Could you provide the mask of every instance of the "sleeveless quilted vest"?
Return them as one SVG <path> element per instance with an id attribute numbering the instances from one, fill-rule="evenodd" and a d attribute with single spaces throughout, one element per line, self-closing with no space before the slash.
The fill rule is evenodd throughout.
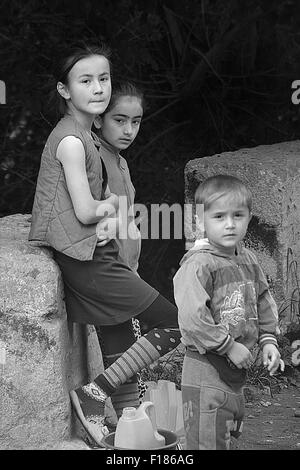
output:
<path id="1" fill-rule="evenodd" d="M 102 164 L 99 149 L 99 141 L 93 141 L 81 125 L 70 116 L 65 116 L 58 123 L 49 136 L 42 154 L 32 212 L 32 218 L 29 238 L 30 244 L 41 246 L 49 246 L 73 258 L 84 261 L 91 260 L 97 243 L 96 224 L 84 225 L 77 219 L 67 187 L 62 165 L 56 157 L 56 151 L 60 142 L 64 137 L 72 135 L 80 139 L 84 146 L 86 157 L 86 170 L 92 197 L 97 200 L 103 199 L 103 179 Z"/>

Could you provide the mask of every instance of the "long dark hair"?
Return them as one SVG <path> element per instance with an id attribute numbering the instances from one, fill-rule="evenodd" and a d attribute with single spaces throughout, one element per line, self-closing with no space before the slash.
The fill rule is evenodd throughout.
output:
<path id="1" fill-rule="evenodd" d="M 80 60 L 95 55 L 99 55 L 105 57 L 108 61 L 111 69 L 111 64 L 110 60 L 111 54 L 111 49 L 105 43 L 95 44 L 87 44 L 82 42 L 74 44 L 63 50 L 60 53 L 55 59 L 52 72 L 53 77 L 51 94 L 50 98 L 51 106 L 54 106 L 60 116 L 64 115 L 67 108 L 65 100 L 60 95 L 57 91 L 56 88 L 57 83 L 60 82 L 66 85 L 68 84 L 68 74 L 75 64 Z M 53 82 L 54 80 L 54 85 L 55 89 L 53 89 Z"/>
<path id="2" fill-rule="evenodd" d="M 129 96 L 138 98 L 141 102 L 141 106 L 143 110 L 145 110 L 146 104 L 144 96 L 144 92 L 133 83 L 128 81 L 113 83 L 111 97 L 108 106 L 103 114 L 103 115 L 109 111 L 113 108 L 120 97 Z"/>

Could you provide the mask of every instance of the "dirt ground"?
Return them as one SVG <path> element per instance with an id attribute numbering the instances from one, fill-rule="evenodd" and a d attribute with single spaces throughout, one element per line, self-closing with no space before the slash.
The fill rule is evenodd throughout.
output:
<path id="1" fill-rule="evenodd" d="M 254 396 L 252 400 L 246 402 L 246 413 L 243 432 L 239 439 L 235 440 L 232 445 L 232 450 L 300 450 L 300 382 L 294 385 L 289 385 L 281 389 L 279 393 L 272 393 L 273 396 L 263 393 Z"/>

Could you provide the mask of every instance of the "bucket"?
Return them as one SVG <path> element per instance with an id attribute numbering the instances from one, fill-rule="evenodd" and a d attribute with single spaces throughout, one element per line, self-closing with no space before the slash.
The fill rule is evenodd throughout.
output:
<path id="1" fill-rule="evenodd" d="M 173 432 L 167 430 L 159 429 L 158 428 L 158 432 L 164 437 L 165 437 L 165 445 L 160 447 L 155 448 L 151 448 L 151 451 L 156 450 L 173 450 L 180 449 L 181 447 L 179 443 L 179 439 L 177 435 Z M 103 438 L 102 442 L 107 449 L 120 450 L 131 450 L 117 447 L 114 446 L 115 434 L 115 432 L 109 434 Z M 146 450 L 148 449 L 144 449 L 142 450 Z"/>

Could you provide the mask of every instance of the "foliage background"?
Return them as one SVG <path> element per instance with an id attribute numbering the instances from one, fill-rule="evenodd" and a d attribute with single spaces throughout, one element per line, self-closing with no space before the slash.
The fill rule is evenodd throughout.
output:
<path id="1" fill-rule="evenodd" d="M 91 40 L 105 40 L 113 50 L 113 78 L 132 80 L 145 89 L 148 107 L 139 136 L 132 147 L 125 152 L 137 192 L 137 202 L 148 205 L 154 203 L 183 204 L 184 190 L 184 167 L 188 160 L 238 148 L 298 139 L 300 134 L 299 108 L 291 102 L 291 83 L 300 78 L 300 9 L 297 0 L 189 0 L 182 2 L 171 0 L 51 0 L 0 0 L 0 79 L 5 81 L 7 88 L 7 105 L 0 105 L 0 216 L 31 211 L 41 152 L 48 134 L 55 123 L 55 116 L 48 106 L 48 89 L 52 61 L 63 45 L 78 39 Z M 144 240 L 140 265 L 140 275 L 172 300 L 172 279 L 184 250 L 184 240 Z"/>

